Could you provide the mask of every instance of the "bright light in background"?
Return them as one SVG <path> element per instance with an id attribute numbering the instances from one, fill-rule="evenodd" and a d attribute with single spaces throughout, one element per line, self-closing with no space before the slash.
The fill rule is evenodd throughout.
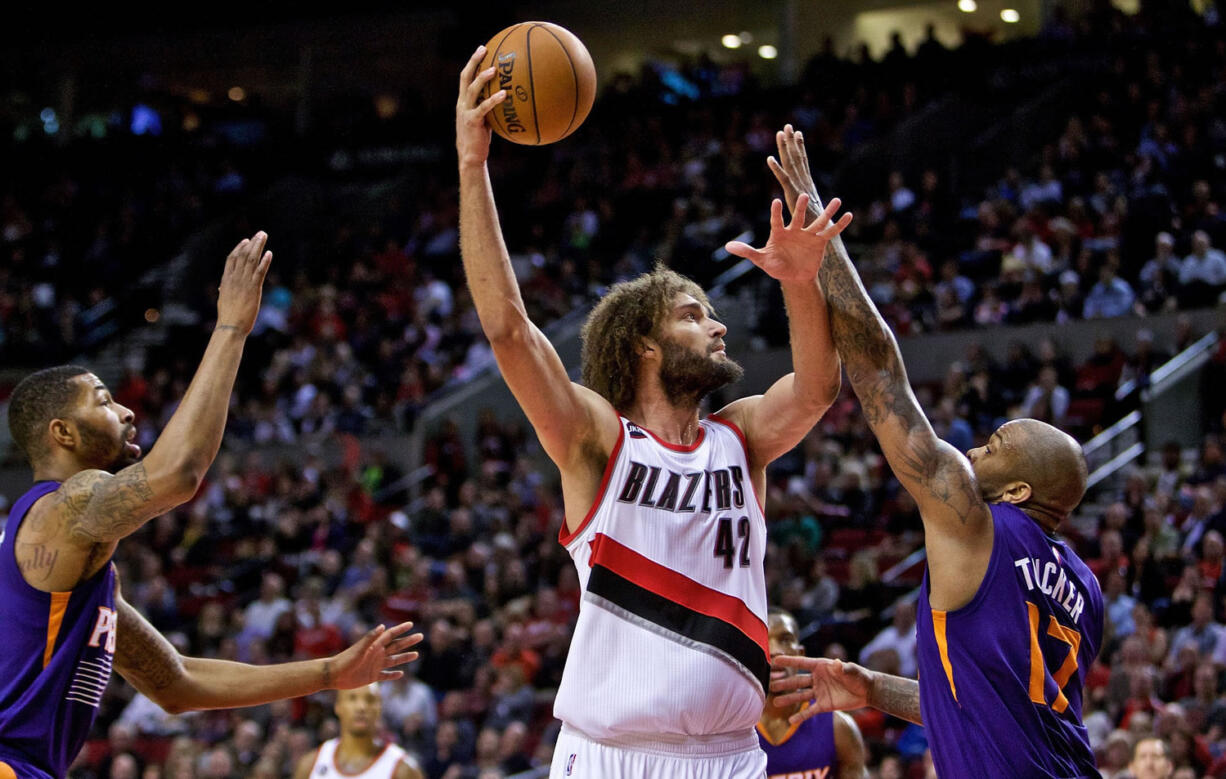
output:
<path id="1" fill-rule="evenodd" d="M 741 40 L 739 36 L 734 34 L 727 34 L 721 37 L 721 42 L 723 46 L 729 49 L 738 49 L 741 45 Z"/>
<path id="2" fill-rule="evenodd" d="M 1020 22 L 1020 13 L 1016 10 L 1011 8 L 1001 9 L 1000 16 L 1003 21 L 1010 24 Z"/>
<path id="3" fill-rule="evenodd" d="M 957 5 L 959 10 L 965 13 L 974 13 L 977 9 L 977 3 L 973 0 L 959 0 Z"/>
<path id="4" fill-rule="evenodd" d="M 777 59 L 778 52 L 775 46 L 767 44 L 758 47 L 758 53 L 761 58 L 769 60 Z"/>
<path id="5" fill-rule="evenodd" d="M 230 99 L 235 102 L 241 102 L 245 97 L 245 92 L 241 87 L 235 86 L 229 89 L 227 94 Z"/>
<path id="6" fill-rule="evenodd" d="M 741 43 L 747 45 L 753 42 L 754 37 L 751 32 L 747 31 L 742 31 L 738 37 Z"/>
<path id="7" fill-rule="evenodd" d="M 46 107 L 40 111 L 39 117 L 43 125 L 44 132 L 49 135 L 53 135 L 57 133 L 59 129 L 58 119 L 55 110 L 49 107 Z"/>

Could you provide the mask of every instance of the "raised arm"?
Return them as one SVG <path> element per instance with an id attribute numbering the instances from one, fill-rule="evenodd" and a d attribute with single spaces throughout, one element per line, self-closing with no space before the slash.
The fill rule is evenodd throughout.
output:
<path id="1" fill-rule="evenodd" d="M 777 695 L 777 706 L 787 707 L 803 703 L 812 704 L 789 718 L 795 724 L 822 712 L 852 710 L 869 707 L 922 726 L 918 681 L 869 670 L 856 664 L 827 658 L 812 658 L 778 654 L 771 660 L 774 667 L 796 670 L 800 673 L 771 681 L 771 691 Z"/>
<path id="2" fill-rule="evenodd" d="M 966 603 L 978 588 L 990 556 L 991 518 L 966 457 L 937 437 L 912 392 L 894 335 L 878 312 L 858 277 L 840 237 L 828 243 L 819 274 L 830 314 L 833 339 L 868 422 L 897 478 L 917 502 L 924 524 L 934 607 L 952 609 Z M 789 127 L 777 135 L 780 159 L 767 161 L 794 207 L 802 193 L 810 195 L 808 211 L 812 217 L 819 201 L 809 169 L 802 136 Z"/>
<path id="3" fill-rule="evenodd" d="M 477 72 L 485 50 L 480 46 L 461 72 L 456 115 L 456 133 L 460 186 L 460 246 L 467 282 L 485 335 L 490 343 L 503 377 L 536 431 L 545 450 L 563 473 L 564 492 L 576 469 L 595 470 L 595 483 L 618 434 L 617 416 L 611 405 L 595 392 L 571 382 L 553 346 L 528 318 L 500 229 L 487 163 L 491 133 L 484 116 L 506 97 L 501 90 L 481 101 L 482 90 L 495 73 L 493 67 Z"/>
<path id="4" fill-rule="evenodd" d="M 184 657 L 120 595 L 117 599 L 118 623 L 115 669 L 134 687 L 171 714 L 197 710 L 246 707 L 310 694 L 326 689 L 350 689 L 375 682 L 400 678 L 404 674 L 393 667 L 418 659 L 418 652 L 408 651 L 424 637 L 419 633 L 406 635 L 413 623 L 403 623 L 391 628 L 377 627 L 340 654 L 327 658 L 263 666 L 259 666 L 220 660 Z"/>
<path id="5" fill-rule="evenodd" d="M 273 255 L 263 250 L 268 236 L 262 232 L 240 242 L 227 258 L 219 290 L 217 322 L 198 369 L 178 407 L 146 458 L 113 474 L 98 470 L 81 471 L 66 480 L 56 492 L 52 507 L 66 532 L 59 536 L 81 546 L 113 543 L 138 529 L 144 522 L 191 498 L 217 454 L 225 426 L 229 402 L 245 342 L 259 310 L 262 284 Z"/>
<path id="6" fill-rule="evenodd" d="M 818 271 L 828 243 L 850 224 L 851 214 L 845 214 L 837 221 L 832 221 L 841 204 L 836 199 L 808 226 L 795 217 L 785 227 L 782 216 L 783 204 L 778 199 L 772 202 L 770 237 L 762 250 L 755 249 L 742 242 L 730 242 L 726 247 L 729 252 L 749 259 L 768 274 L 780 282 L 788 317 L 790 342 L 794 371 L 781 378 L 762 395 L 738 399 L 718 413 L 739 425 L 746 436 L 751 466 L 759 470 L 798 444 L 836 399 L 841 385 L 841 366 L 831 336 L 827 307 L 818 282 Z"/>

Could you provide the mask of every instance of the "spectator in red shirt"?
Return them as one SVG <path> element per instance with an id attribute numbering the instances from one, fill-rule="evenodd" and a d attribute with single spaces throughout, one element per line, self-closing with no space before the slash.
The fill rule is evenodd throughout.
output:
<path id="1" fill-rule="evenodd" d="M 541 659 L 538 653 L 525 645 L 525 629 L 521 623 L 513 622 L 506 627 L 502 646 L 496 651 L 491 659 L 492 665 L 496 668 L 501 669 L 511 665 L 518 665 L 522 671 L 525 679 L 530 685 L 535 678 L 541 667 Z"/>

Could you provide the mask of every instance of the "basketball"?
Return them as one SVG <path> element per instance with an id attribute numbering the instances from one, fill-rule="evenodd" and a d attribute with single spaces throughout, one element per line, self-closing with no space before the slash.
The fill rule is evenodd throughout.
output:
<path id="1" fill-rule="evenodd" d="M 527 145 L 545 145 L 561 140 L 575 131 L 588 116 L 595 98 L 596 74 L 590 54 L 578 37 L 563 27 L 547 22 L 523 22 L 505 28 L 490 39 L 480 70 L 495 65 L 497 74 L 486 84 L 482 99 L 502 89 L 508 90 L 506 98 L 487 115 L 487 120 L 495 133 L 511 142 Z"/>

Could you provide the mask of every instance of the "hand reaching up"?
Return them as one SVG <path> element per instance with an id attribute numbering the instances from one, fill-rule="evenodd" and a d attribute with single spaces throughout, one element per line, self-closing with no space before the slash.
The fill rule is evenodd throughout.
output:
<path id="1" fill-rule="evenodd" d="M 773 200 L 771 208 L 771 230 L 766 245 L 760 250 L 739 241 L 728 242 L 725 248 L 729 253 L 748 259 L 772 277 L 782 282 L 814 280 L 821 266 L 827 244 L 852 222 L 852 214 L 846 213 L 836 221 L 832 221 L 842 202 L 836 197 L 809 226 L 803 226 L 804 216 L 810 202 L 810 195 L 801 192 L 797 199 L 790 222 L 785 226 L 782 215 L 783 203 L 778 199 Z"/>

